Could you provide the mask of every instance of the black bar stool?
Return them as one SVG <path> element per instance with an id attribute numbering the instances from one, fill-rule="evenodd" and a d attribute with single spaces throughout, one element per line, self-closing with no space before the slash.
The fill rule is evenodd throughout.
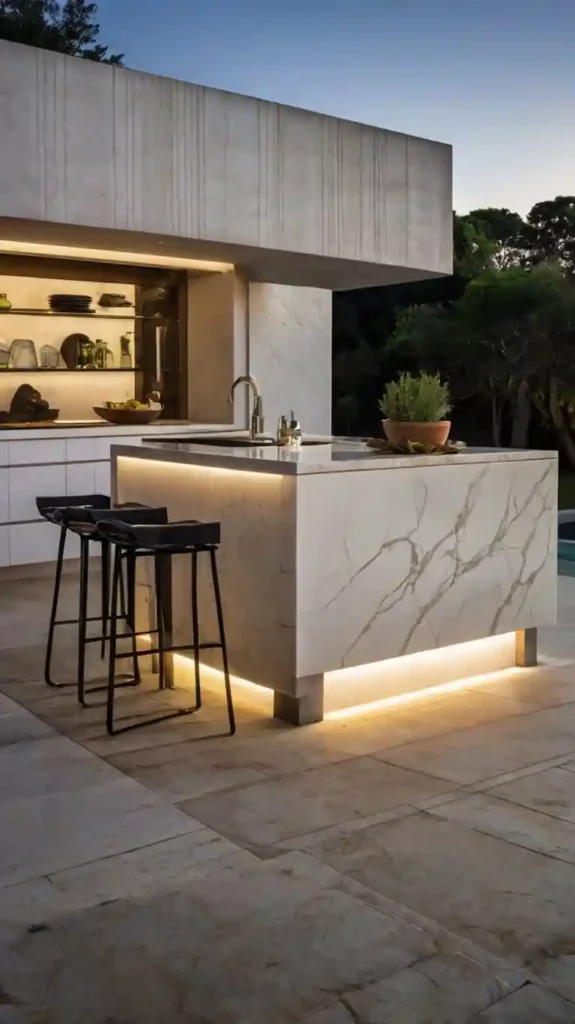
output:
<path id="1" fill-rule="evenodd" d="M 108 640 L 108 603 L 102 619 L 102 633 L 88 637 L 87 632 L 88 623 L 99 617 L 88 616 L 89 564 L 89 542 L 99 542 L 106 551 L 109 568 L 110 543 L 99 530 L 99 523 L 109 518 L 125 524 L 166 524 L 168 517 L 166 507 L 152 508 L 135 504 L 117 508 L 99 509 L 92 507 L 73 507 L 61 510 L 62 521 L 66 528 L 80 538 L 80 572 L 78 636 L 77 691 L 79 704 L 86 705 L 85 669 L 87 644 L 101 643 L 103 648 Z M 130 551 L 125 555 L 126 581 L 124 585 L 124 572 L 120 571 L 119 584 L 120 616 L 129 631 L 120 635 L 128 637 L 132 640 L 133 675 L 117 684 L 118 687 L 139 685 L 140 677 L 137 656 L 135 625 L 135 592 L 136 580 L 135 563 L 138 552 Z M 107 684 L 90 687 L 89 693 L 107 690 Z"/>
<path id="2" fill-rule="evenodd" d="M 61 582 L 65 549 L 70 527 L 64 519 L 64 513 L 73 508 L 107 510 L 111 504 L 109 496 L 101 494 L 82 494 L 84 495 L 36 497 L 36 505 L 39 513 L 46 520 L 60 527 L 60 534 L 46 651 L 44 675 L 45 681 L 48 685 L 55 688 L 75 685 L 75 683 L 59 683 L 52 680 L 51 667 L 55 630 L 56 626 L 77 624 L 78 619 L 59 620 L 57 616 L 58 612 Z M 101 549 L 101 615 L 91 616 L 88 621 L 102 621 L 103 626 L 102 633 L 106 634 L 110 593 L 110 546 L 104 542 Z M 102 658 L 105 653 L 105 641 L 102 641 Z"/>
<path id="3" fill-rule="evenodd" d="M 107 710 L 107 732 L 112 735 L 191 714 L 201 708 L 200 650 L 221 648 L 230 734 L 234 735 L 236 729 L 228 662 L 224 624 L 216 556 L 220 541 L 220 524 L 194 521 L 155 525 L 131 524 L 117 520 L 112 516 L 97 516 L 99 533 L 115 547 L 111 594 L 109 666 Z M 164 713 L 160 716 L 117 728 L 114 719 L 116 660 L 134 655 L 117 652 L 117 619 L 122 560 L 130 552 L 154 557 L 157 628 L 148 632 L 157 634 L 157 646 L 142 652 L 146 656 L 157 654 L 159 658 L 159 688 L 166 687 L 165 657 L 168 653 L 194 650 L 196 705 Z M 192 576 L 191 596 L 193 640 L 191 644 L 174 646 L 171 642 L 171 558 L 175 555 L 190 555 Z M 200 630 L 198 600 L 198 556 L 209 555 L 212 583 L 218 622 L 219 642 L 200 642 Z"/>

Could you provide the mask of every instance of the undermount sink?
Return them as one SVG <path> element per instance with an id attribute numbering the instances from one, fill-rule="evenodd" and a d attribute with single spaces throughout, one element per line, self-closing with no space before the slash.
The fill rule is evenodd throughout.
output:
<path id="1" fill-rule="evenodd" d="M 224 437 L 219 435 L 212 437 L 195 437 L 191 436 L 188 438 L 179 437 L 169 438 L 161 437 L 161 443 L 205 445 L 227 447 L 281 447 L 276 439 L 269 437 L 260 438 L 240 437 L 235 436 L 231 437 Z M 320 440 L 313 440 L 301 439 L 301 446 L 320 445 L 330 444 L 330 441 Z"/>

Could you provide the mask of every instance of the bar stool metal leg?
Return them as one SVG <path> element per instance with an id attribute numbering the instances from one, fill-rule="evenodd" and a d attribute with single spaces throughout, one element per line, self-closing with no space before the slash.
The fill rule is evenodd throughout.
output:
<path id="1" fill-rule="evenodd" d="M 59 684 L 53 681 L 51 674 L 51 664 L 53 648 L 55 628 L 58 610 L 62 571 L 63 567 L 63 560 L 67 534 L 67 530 L 66 526 L 62 524 L 60 528 L 60 534 L 52 603 L 48 631 L 48 635 L 46 651 L 44 677 L 46 684 L 52 687 L 57 688 L 66 684 Z"/>
<path id="2" fill-rule="evenodd" d="M 80 539 L 80 580 L 78 634 L 78 667 L 77 672 L 78 700 L 83 706 L 85 703 L 85 665 L 87 622 L 89 574 L 89 539 L 83 535 Z"/>
<path id="3" fill-rule="evenodd" d="M 116 656 L 117 648 L 117 617 L 119 586 L 122 571 L 120 550 L 116 549 L 113 562 L 110 615 L 109 650 L 109 664 L 107 698 L 106 722 L 107 730 L 110 735 L 114 735 L 114 709 Z"/>
<path id="4" fill-rule="evenodd" d="M 198 604 L 197 551 L 192 552 L 191 568 L 192 578 L 192 617 L 193 639 L 195 682 L 196 708 L 200 708 L 202 704 L 200 674 L 200 644 Z"/>
<path id="5" fill-rule="evenodd" d="M 227 706 L 230 729 L 230 734 L 233 736 L 236 730 L 235 718 L 231 688 L 224 623 L 215 550 L 210 548 L 210 560 L 214 593 L 216 606 L 220 639 L 221 647 Z"/>
<path id="6" fill-rule="evenodd" d="M 108 619 L 110 596 L 110 543 L 103 541 L 101 544 L 101 616 L 102 626 L 101 659 L 105 658 L 106 650 L 106 639 L 108 628 Z"/>
<path id="7" fill-rule="evenodd" d="M 156 618 L 158 645 L 159 650 L 158 654 L 159 658 L 159 689 L 162 690 L 166 688 L 165 656 L 164 650 L 165 646 L 165 625 L 163 603 L 163 582 L 162 575 L 161 555 L 156 553 L 154 557 L 155 590 L 156 606 Z"/>

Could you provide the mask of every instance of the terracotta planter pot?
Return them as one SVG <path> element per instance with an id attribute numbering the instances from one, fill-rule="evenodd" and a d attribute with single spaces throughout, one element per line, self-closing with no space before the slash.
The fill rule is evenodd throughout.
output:
<path id="1" fill-rule="evenodd" d="M 386 419 L 381 422 L 386 436 L 391 444 L 401 444 L 408 441 L 440 446 L 446 444 L 450 431 L 451 421 L 427 422 L 421 423 L 394 421 Z"/>

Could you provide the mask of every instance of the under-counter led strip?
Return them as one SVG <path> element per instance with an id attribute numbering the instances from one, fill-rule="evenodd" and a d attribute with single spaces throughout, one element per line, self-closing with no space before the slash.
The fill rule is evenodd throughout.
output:
<path id="1" fill-rule="evenodd" d="M 404 694 L 396 695 L 343 708 L 325 712 L 324 720 L 335 720 L 350 717 L 355 717 L 378 710 L 385 710 L 418 702 L 439 695 L 460 692 L 501 681 L 517 678 L 526 670 L 514 666 L 470 676 L 444 683 L 418 689 Z M 231 675 L 231 682 L 234 687 L 266 695 L 271 699 L 273 695 L 272 689 L 242 678 Z M 215 675 L 223 687 L 224 679 L 223 672 L 219 669 L 200 663 L 201 671 Z M 194 662 L 192 658 L 183 654 L 174 654 L 174 661 L 187 669 L 193 667 Z M 417 656 L 422 658 L 426 654 L 434 655 L 440 652 L 435 651 L 421 652 Z M 472 643 L 490 643 L 496 638 L 486 638 Z M 151 637 L 147 635 L 140 638 L 150 644 Z M 336 673 L 326 673 L 326 681 L 329 686 L 329 675 Z M 414 656 L 393 660 L 399 662 Z M 358 666 L 359 673 L 365 666 Z M 375 663 L 383 666 L 386 662 Z M 353 670 L 345 670 L 352 674 Z"/>
<path id="2" fill-rule="evenodd" d="M 259 472 L 241 469 L 234 469 L 187 463 L 164 461 L 154 456 L 153 462 L 154 468 L 161 466 L 167 467 L 171 470 L 191 472 L 198 472 L 213 475 L 234 475 L 238 477 L 254 477 L 260 480 L 281 481 L 285 478 L 283 474 L 266 469 Z M 130 456 L 120 455 L 118 461 L 135 463 L 140 467 L 146 467 L 147 459 Z M 181 437 L 183 443 L 194 444 L 193 435 Z M 158 445 L 162 440 L 155 439 Z"/>
<path id="3" fill-rule="evenodd" d="M 495 682 L 499 679 L 507 678 L 520 675 L 523 669 L 516 667 L 509 667 L 488 673 L 464 678 L 442 684 L 426 687 L 408 693 L 388 697 L 358 705 L 326 712 L 323 717 L 330 720 L 356 716 L 373 711 L 405 705 L 440 694 L 454 693 Z"/>

